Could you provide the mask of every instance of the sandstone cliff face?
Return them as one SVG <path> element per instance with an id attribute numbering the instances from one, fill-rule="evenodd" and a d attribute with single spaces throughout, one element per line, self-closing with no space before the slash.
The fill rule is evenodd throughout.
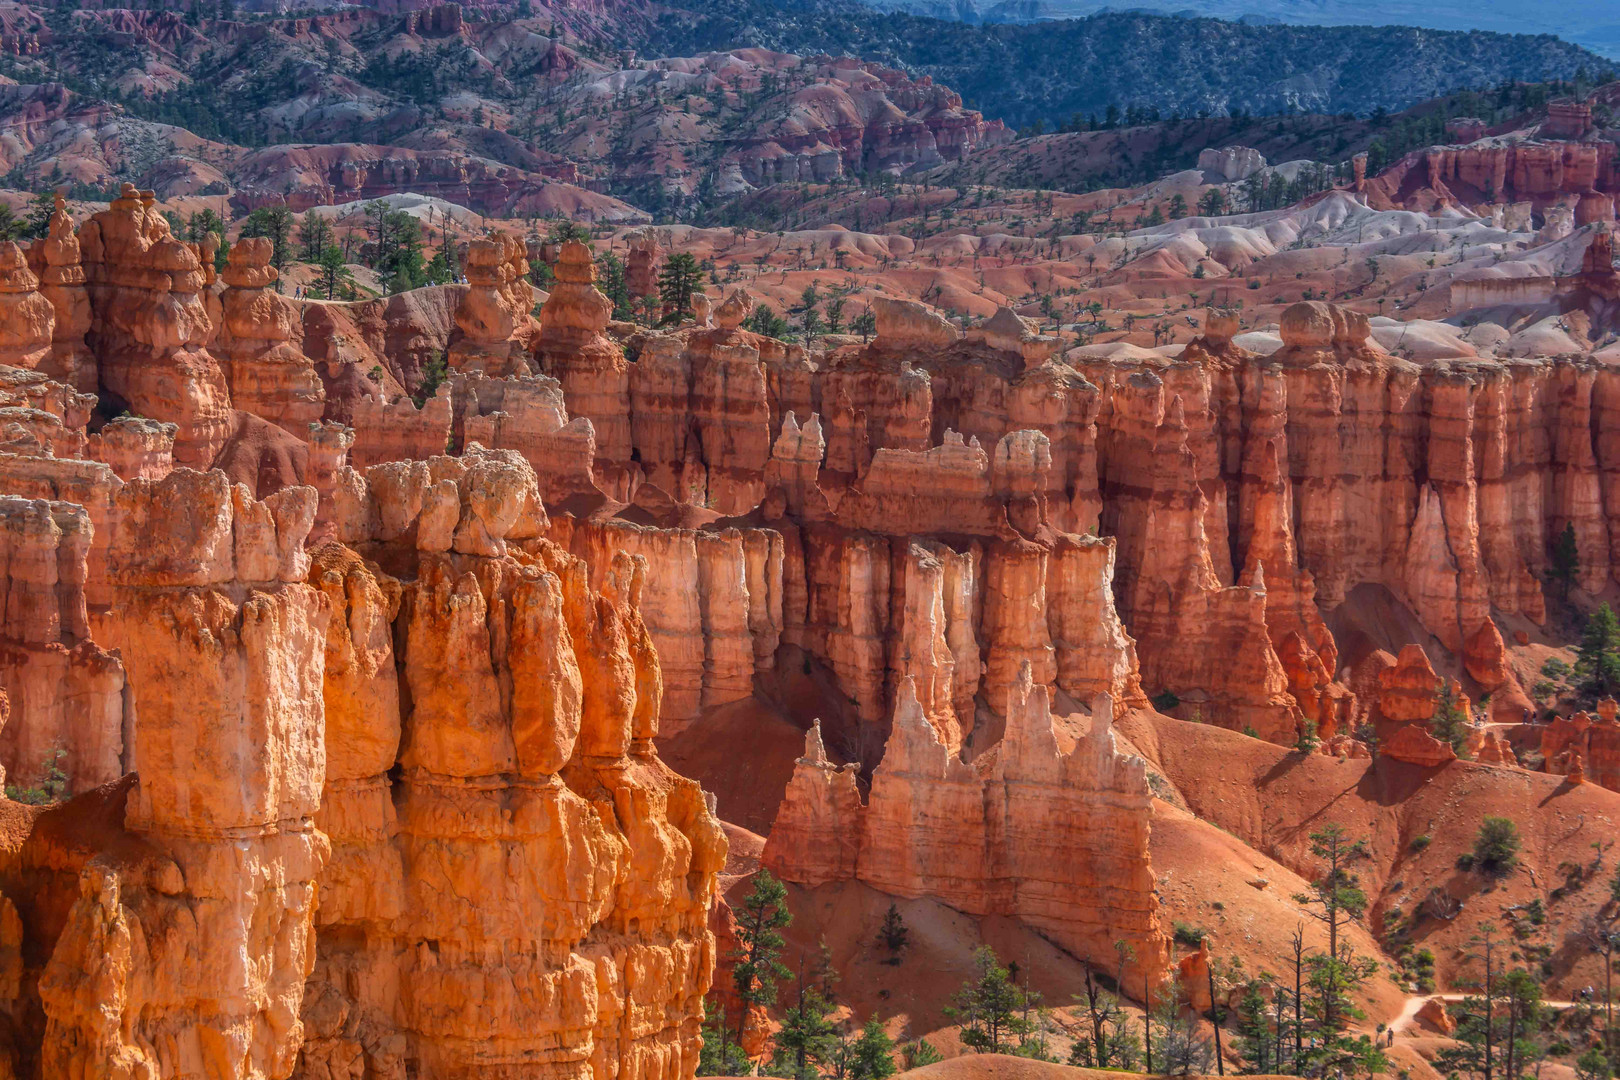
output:
<path id="1" fill-rule="evenodd" d="M 545 522 L 533 473 L 520 455 L 474 447 L 464 457 L 374 466 L 363 475 L 340 467 L 336 535 L 355 550 L 330 545 L 317 551 L 311 576 L 345 619 L 326 639 L 330 778 L 321 817 L 334 838 L 333 872 L 323 878 L 318 956 L 306 1011 L 305 1075 L 398 1075 L 407 1055 L 434 1076 L 500 1066 L 569 1076 L 690 1077 L 696 1065 L 701 1006 L 715 958 L 706 918 L 727 845 L 698 788 L 661 765 L 654 750 L 663 680 L 646 624 L 646 562 L 620 553 L 601 567 L 598 588 L 585 562 L 536 537 Z"/>
<path id="2" fill-rule="evenodd" d="M 208 468 L 226 440 L 230 426 L 230 396 L 219 364 L 205 346 L 214 330 L 202 293 L 208 281 L 196 251 L 172 237 L 167 221 L 153 207 L 153 199 L 126 184 L 122 195 L 81 227 L 79 239 L 93 316 L 87 340 L 98 359 L 101 386 L 139 415 L 176 424 L 175 460 L 192 468 Z"/>
<path id="3" fill-rule="evenodd" d="M 612 313 L 612 304 L 593 287 L 596 271 L 589 248 L 575 240 L 563 245 L 554 269 L 556 281 L 541 313 L 542 330 L 537 340 L 537 355 L 543 373 L 557 379 L 562 385 L 570 413 L 589 419 L 595 432 L 599 469 L 627 466 L 631 449 L 628 408 L 629 365 L 620 348 L 603 335 Z"/>
<path id="4" fill-rule="evenodd" d="M 1609 192 L 1616 186 L 1614 147 L 1601 142 L 1547 141 L 1505 146 L 1475 145 L 1428 149 L 1411 153 L 1365 184 L 1370 203 L 1375 206 L 1426 209 L 1434 207 L 1441 198 L 1468 205 L 1523 200 L 1542 206 L 1566 196 L 1594 190 Z"/>
<path id="5" fill-rule="evenodd" d="M 1047 689 L 1035 683 L 1027 662 L 1007 691 L 1005 736 L 970 765 L 949 750 L 925 715 L 909 679 L 902 682 L 888 744 L 873 777 L 869 803 L 861 808 L 851 772 L 829 766 L 813 731 L 791 782 L 763 856 L 766 865 L 786 879 L 810 884 L 855 878 L 896 896 L 933 896 L 967 913 L 1016 915 L 1092 963 L 1110 964 L 1116 940 L 1129 941 L 1135 958 L 1127 963 L 1127 985 L 1156 982 L 1169 968 L 1169 940 L 1160 922 L 1148 852 L 1151 806 L 1143 761 L 1118 753 L 1111 728 L 1114 703 L 1101 696 L 1092 704 L 1092 730 L 1071 747 L 1062 747 L 1054 731 Z"/>
<path id="6" fill-rule="evenodd" d="M 715 959 L 707 919 L 727 844 L 700 790 L 660 763 L 654 750 L 663 690 L 657 654 L 643 617 L 647 562 L 611 552 L 594 568 L 539 537 L 547 523 L 535 474 L 522 454 L 470 445 L 461 456 L 354 468 L 343 462 L 352 438 L 342 427 L 311 425 L 313 487 L 288 487 L 262 502 L 221 473 L 174 469 L 161 455 L 173 426 L 130 419 L 103 429 L 97 447 L 117 465 L 0 454 L 0 502 L 9 598 L 0 684 L 11 690 L 0 746 L 17 782 L 31 783 L 43 748 L 68 742 L 71 790 L 136 775 L 84 798 L 107 799 L 104 831 L 62 852 L 40 837 L 0 860 L 0 875 L 45 872 L 61 909 L 33 908 L 15 935 L 0 924 L 0 951 L 27 937 L 40 961 L 32 1027 L 18 1050 L 48 1075 L 100 1075 L 109 1067 L 148 1077 L 404 1077 L 409 1066 L 442 1077 L 490 1067 L 577 1077 L 690 1077 L 696 1069 L 702 1006 Z M 745 636 L 744 692 L 756 661 Z M 305 546 L 318 518 L 326 542 Z"/>
<path id="7" fill-rule="evenodd" d="M 325 405 L 325 391 L 311 361 L 292 344 L 300 329 L 292 303 L 269 288 L 278 280 L 278 271 L 270 265 L 272 245 L 268 238 L 244 238 L 232 246 L 220 277 L 225 287 L 221 295 L 221 318 L 213 349 L 218 353 L 234 407 L 267 419 L 302 439 L 310 423 L 321 419 Z"/>
<path id="8" fill-rule="evenodd" d="M 46 1075 L 99 1074 L 110 1066 L 145 1075 L 288 1075 L 294 1066 L 303 1034 L 297 1018 L 311 961 L 316 877 L 326 857 L 327 840 L 313 825 L 325 768 L 319 643 L 327 620 L 327 604 L 305 584 L 302 545 L 315 506 L 312 489 L 289 489 L 271 503 L 257 503 L 219 474 L 181 470 L 162 481 L 137 480 L 118 490 L 110 549 L 118 600 L 100 622 L 98 637 L 121 650 L 136 711 L 128 756 L 140 779 L 129 794 L 124 825 L 150 855 L 132 862 L 128 853 L 84 864 L 77 898 L 61 923 L 37 987 L 45 1022 L 40 1058 Z"/>
<path id="9" fill-rule="evenodd" d="M 92 319 L 80 244 L 62 197 L 58 195 L 46 237 L 36 240 L 29 251 L 29 263 L 40 281 L 39 292 L 52 304 L 54 319 L 50 351 L 40 365 L 41 370 L 83 392 L 94 392 L 98 384 L 97 364 L 84 339 Z"/>
<path id="10" fill-rule="evenodd" d="M 9 719 L 0 732 L 0 761 L 9 782 L 24 789 L 38 786 L 54 768 L 65 776 L 68 791 L 75 794 L 116 779 L 126 771 L 125 722 L 125 672 L 123 662 L 91 640 L 84 590 L 93 525 L 85 507 L 72 503 L 0 495 L 0 542 L 5 552 L 4 646 L 0 646 L 0 682 L 9 700 Z"/>

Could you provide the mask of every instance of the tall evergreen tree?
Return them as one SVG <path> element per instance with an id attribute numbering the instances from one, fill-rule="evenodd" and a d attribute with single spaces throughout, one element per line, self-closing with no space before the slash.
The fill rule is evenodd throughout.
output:
<path id="1" fill-rule="evenodd" d="M 1582 691 L 1594 696 L 1612 696 L 1620 686 L 1620 620 L 1606 602 L 1587 618 L 1574 670 L 1582 679 Z"/>
<path id="2" fill-rule="evenodd" d="M 692 297 L 701 290 L 701 271 L 694 255 L 688 252 L 679 252 L 671 255 L 666 259 L 659 275 L 659 290 L 664 322 L 676 322 L 692 314 Z"/>
<path id="3" fill-rule="evenodd" d="M 953 1005 L 946 1008 L 946 1015 L 962 1025 L 960 1039 L 964 1045 L 978 1052 L 1011 1053 L 1034 1028 L 1027 1014 L 1037 998 L 1015 984 L 1007 968 L 1002 966 L 993 950 L 982 945 L 973 955 L 978 974 L 966 982 L 955 996 Z"/>
<path id="4" fill-rule="evenodd" d="M 1547 577 L 1559 586 L 1561 598 L 1567 600 L 1571 588 L 1577 578 L 1580 562 L 1576 533 L 1572 522 L 1566 524 L 1553 545 Z"/>
<path id="5" fill-rule="evenodd" d="M 877 1017 L 871 1017 L 865 1024 L 860 1035 L 851 1048 L 847 1080 L 886 1080 L 897 1071 L 893 1055 L 894 1043 Z"/>
<path id="6" fill-rule="evenodd" d="M 737 914 L 737 935 L 739 947 L 733 954 L 733 980 L 740 1000 L 746 1005 L 770 1005 L 776 1001 L 778 982 L 792 974 L 779 959 L 785 940 L 779 931 L 792 923 L 792 916 L 786 905 L 786 887 L 766 870 L 762 869 L 757 872 L 752 888 Z M 746 1008 L 737 1023 L 737 1042 L 741 1042 L 747 1015 Z"/>

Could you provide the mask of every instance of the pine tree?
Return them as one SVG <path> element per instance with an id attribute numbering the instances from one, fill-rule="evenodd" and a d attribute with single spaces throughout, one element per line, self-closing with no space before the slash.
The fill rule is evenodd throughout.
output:
<path id="1" fill-rule="evenodd" d="M 300 229 L 298 260 L 308 263 L 318 263 L 326 249 L 333 245 L 333 231 L 329 222 L 319 215 L 311 213 L 307 215 Z"/>
<path id="2" fill-rule="evenodd" d="M 1566 524 L 1553 545 L 1547 577 L 1559 586 L 1561 599 L 1567 600 L 1571 588 L 1577 577 L 1580 565 L 1578 545 L 1573 523 Z"/>
<path id="3" fill-rule="evenodd" d="M 30 202 L 27 223 L 27 235 L 33 239 L 48 237 L 50 220 L 54 213 L 56 193 L 55 189 L 38 192 Z"/>
<path id="4" fill-rule="evenodd" d="M 294 217 L 286 206 L 275 206 L 257 208 L 249 214 L 240 235 L 245 238 L 269 238 L 272 244 L 271 266 L 279 270 L 285 266 L 288 256 L 288 249 Z"/>
<path id="5" fill-rule="evenodd" d="M 1574 671 L 1583 678 L 1582 687 L 1584 692 L 1594 696 L 1611 696 L 1620 686 L 1620 620 L 1605 602 L 1586 621 Z"/>
<path id="6" fill-rule="evenodd" d="M 741 1047 L 728 1039 L 724 1007 L 711 1008 L 709 1002 L 705 1000 L 702 1033 L 703 1039 L 696 1076 L 742 1076 L 749 1072 L 751 1065 Z"/>
<path id="7" fill-rule="evenodd" d="M 605 252 L 596 260 L 597 274 L 596 288 L 613 303 L 613 319 L 630 322 L 634 315 L 634 309 L 626 281 L 624 264 L 613 252 Z M 544 263 L 537 260 L 535 265 L 545 270 L 549 279 L 550 273 Z"/>
<path id="8" fill-rule="evenodd" d="M 1249 1067 L 1250 1072 L 1261 1074 L 1280 1071 L 1280 1063 L 1272 1058 L 1272 1034 L 1268 1016 L 1268 1004 L 1263 995 L 1261 980 L 1255 979 L 1247 984 L 1236 1008 L 1238 1041 L 1237 1049 Z"/>
<path id="9" fill-rule="evenodd" d="M 943 1057 L 937 1049 L 925 1039 L 919 1039 L 914 1042 L 906 1044 L 900 1048 L 907 1070 L 917 1069 L 941 1061 Z"/>
<path id="10" fill-rule="evenodd" d="M 1085 972 L 1085 994 L 1076 996 L 1076 1000 L 1084 1003 L 1091 1028 L 1090 1036 L 1076 1041 L 1075 1048 L 1082 1051 L 1083 1060 L 1075 1060 L 1073 1053 L 1069 1064 L 1106 1069 L 1113 1068 L 1129 1071 L 1134 1068 L 1141 1051 L 1141 1043 L 1137 1036 L 1129 1030 L 1124 1012 L 1116 996 L 1105 991 L 1089 969 Z"/>
<path id="11" fill-rule="evenodd" d="M 1465 749 L 1469 728 L 1467 715 L 1459 703 L 1449 680 L 1442 678 L 1437 685 L 1437 699 L 1434 713 L 1429 722 L 1430 733 L 1439 741 L 1447 744 L 1460 756 L 1466 756 Z"/>
<path id="12" fill-rule="evenodd" d="M 770 1005 L 776 1001 L 778 982 L 792 974 L 778 958 L 785 942 L 778 930 L 791 924 L 792 916 L 786 907 L 786 887 L 766 870 L 760 869 L 756 876 L 751 890 L 737 915 L 737 936 L 740 947 L 733 954 L 733 979 L 739 998 L 745 1005 Z M 741 1040 L 747 1014 L 745 1009 L 737 1024 L 737 1042 Z"/>
<path id="13" fill-rule="evenodd" d="M 833 1050 L 837 1043 L 837 1031 L 829 1016 L 833 1005 L 813 987 L 806 987 L 801 976 L 795 1004 L 785 1014 L 780 1028 L 773 1038 L 773 1058 L 770 1069 L 771 1075 L 809 1080 L 819 1075 L 817 1065 L 831 1060 Z"/>
<path id="14" fill-rule="evenodd" d="M 945 1014 L 962 1025 L 960 1036 L 962 1044 L 978 1052 L 1011 1053 L 1034 1027 L 1025 1014 L 1033 1006 L 1034 997 L 1015 984 L 992 950 L 982 945 L 973 956 L 979 974 L 966 982 L 954 997 L 955 1005 L 946 1007 Z"/>
<path id="15" fill-rule="evenodd" d="M 700 269 L 695 256 L 688 252 L 681 252 L 668 256 L 659 275 L 659 290 L 664 322 L 669 323 L 676 322 L 692 314 L 692 297 L 702 290 Z"/>
<path id="16" fill-rule="evenodd" d="M 1215 1057 L 1212 1044 L 1200 1034 L 1197 1017 L 1188 1010 L 1184 1012 L 1174 994 L 1166 994 L 1158 1001 L 1148 1021 L 1155 1033 L 1153 1069 L 1165 1075 L 1207 1074 L 1213 1070 Z"/>
<path id="17" fill-rule="evenodd" d="M 1515 824 L 1510 818 L 1486 816 L 1476 836 L 1473 852 L 1473 865 L 1475 869 L 1500 876 L 1510 872 L 1517 864 L 1521 841 Z"/>
<path id="18" fill-rule="evenodd" d="M 877 1017 L 872 1017 L 865 1024 L 860 1035 L 851 1048 L 848 1071 L 849 1080 L 885 1080 L 897 1071 L 893 1056 L 894 1044 Z"/>
<path id="19" fill-rule="evenodd" d="M 337 299 L 341 290 L 346 286 L 352 287 L 352 274 L 345 263 L 342 249 L 334 244 L 328 244 L 319 254 L 315 261 L 320 273 L 318 280 L 327 300 Z"/>
<path id="20" fill-rule="evenodd" d="M 210 233 L 217 235 L 220 239 L 224 238 L 226 229 L 224 221 L 212 210 L 206 208 L 190 215 L 186 222 L 183 239 L 193 243 L 199 243 Z"/>
<path id="21" fill-rule="evenodd" d="M 908 943 L 909 931 L 895 903 L 891 902 L 886 913 L 878 935 L 881 942 L 891 955 L 887 962 L 891 965 L 899 965 L 901 952 Z"/>

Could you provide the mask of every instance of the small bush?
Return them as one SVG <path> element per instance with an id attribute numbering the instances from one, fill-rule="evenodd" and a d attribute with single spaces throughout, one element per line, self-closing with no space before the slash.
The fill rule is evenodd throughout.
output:
<path id="1" fill-rule="evenodd" d="M 1424 851 L 1432 842 L 1430 835 L 1425 834 L 1414 838 L 1409 845 L 1409 850 L 1414 854 Z"/>
<path id="2" fill-rule="evenodd" d="M 1173 924 L 1174 938 L 1177 943 L 1192 947 L 1198 947 L 1208 935 L 1207 929 L 1176 920 Z"/>
<path id="3" fill-rule="evenodd" d="M 1515 823 L 1507 818 L 1487 816 L 1483 821 L 1476 838 L 1473 851 L 1473 865 L 1481 871 L 1500 876 L 1510 872 L 1517 864 L 1521 841 Z"/>
<path id="4" fill-rule="evenodd" d="M 66 750 L 59 748 L 50 753 L 42 764 L 39 773 L 40 778 L 37 784 L 25 787 L 9 784 L 5 785 L 5 796 L 12 801 L 37 806 L 50 805 L 61 801 L 67 797 L 68 778 L 62 765 L 67 756 Z"/>

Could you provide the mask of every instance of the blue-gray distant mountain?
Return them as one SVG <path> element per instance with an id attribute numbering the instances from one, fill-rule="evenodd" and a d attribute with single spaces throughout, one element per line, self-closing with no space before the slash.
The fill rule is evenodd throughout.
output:
<path id="1" fill-rule="evenodd" d="M 1396 111 L 1456 89 L 1599 74 L 1614 66 L 1603 57 L 1550 35 L 1431 30 L 1411 27 L 1258 25 L 1223 20 L 1120 13 L 1029 23 L 975 24 L 872 9 L 852 0 L 679 0 L 679 8 L 665 9 L 631 35 L 646 46 L 669 54 L 752 45 L 801 54 L 856 55 L 926 73 L 959 91 L 970 106 L 1018 126 L 1102 112 L 1109 106 L 1155 108 L 1165 115 L 1302 112 L 1367 114 L 1378 109 Z M 971 4 L 985 0 L 903 0 L 907 3 Z M 1047 3 L 1051 0 L 997 0 L 997 5 Z"/>
<path id="2" fill-rule="evenodd" d="M 874 7 L 973 23 L 1021 22 L 1122 12 L 1214 17 L 1260 25 L 1280 23 L 1302 25 L 1412 25 L 1441 30 L 1480 30 L 1507 33 L 1552 34 L 1610 57 L 1620 57 L 1620 0 L 1571 3 L 1549 3 L 1526 0 L 1484 0 L 1464 3 L 1453 0 L 1416 4 L 1400 0 L 1154 0 L 1124 3 L 1101 0 L 866 0 Z"/>

